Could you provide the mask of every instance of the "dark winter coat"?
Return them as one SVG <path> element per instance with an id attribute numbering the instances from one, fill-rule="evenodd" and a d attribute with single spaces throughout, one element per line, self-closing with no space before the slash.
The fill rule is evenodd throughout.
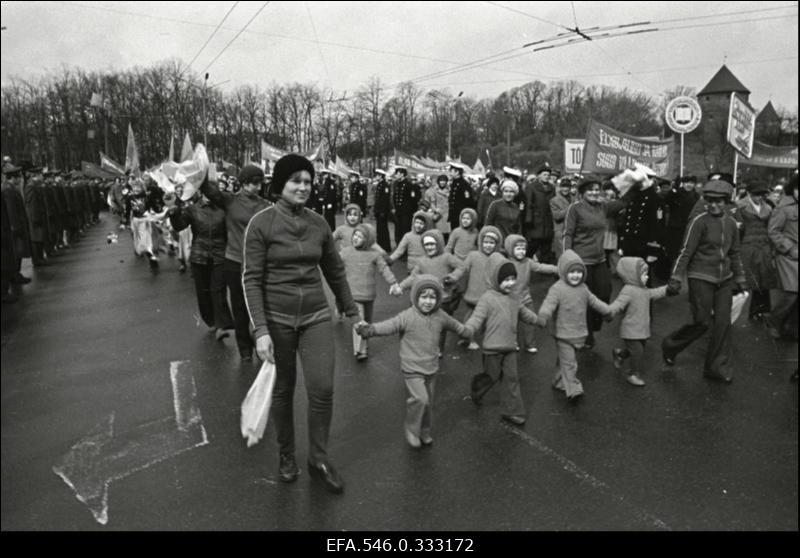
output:
<path id="1" fill-rule="evenodd" d="M 553 186 L 548 183 L 542 183 L 540 180 L 536 179 L 527 184 L 524 190 L 525 202 L 525 236 L 529 239 L 548 239 L 553 237 L 554 233 L 553 218 L 550 205 L 550 201 L 554 196 Z"/>
<path id="2" fill-rule="evenodd" d="M 212 263 L 216 265 L 224 263 L 227 243 L 227 228 L 224 210 L 212 204 L 201 202 L 171 210 L 169 216 L 173 228 L 179 231 L 191 226 L 192 236 L 192 244 L 190 254 L 190 262 L 205 265 Z"/>
<path id="3" fill-rule="evenodd" d="M 768 231 L 769 237 L 777 253 L 775 261 L 778 272 L 778 277 L 782 290 L 798 293 L 798 201 L 791 196 L 784 196 L 780 201 L 773 212 L 768 225 Z"/>
<path id="4" fill-rule="evenodd" d="M 748 198 L 736 201 L 737 208 L 733 216 L 740 225 L 741 247 L 741 257 L 748 283 L 751 288 L 757 291 L 766 291 L 773 288 L 777 288 L 776 276 L 772 251 L 767 228 L 772 210 L 766 202 L 762 202 L 758 211 L 753 207 Z"/>
<path id="5" fill-rule="evenodd" d="M 466 208 L 476 209 L 477 205 L 476 197 L 469 183 L 462 177 L 457 177 L 451 181 L 448 198 L 449 212 L 449 223 L 452 230 L 460 226 L 459 219 L 462 210 Z"/>
<path id="6" fill-rule="evenodd" d="M 616 220 L 617 233 L 619 237 L 619 247 L 625 256 L 638 257 L 645 257 L 648 243 L 659 240 L 658 213 L 660 200 L 655 187 L 651 187 L 646 189 L 633 191 L 625 211 Z"/>

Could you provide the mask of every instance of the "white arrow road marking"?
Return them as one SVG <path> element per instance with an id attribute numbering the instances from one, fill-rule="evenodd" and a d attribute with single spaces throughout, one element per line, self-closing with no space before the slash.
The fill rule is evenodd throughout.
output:
<path id="1" fill-rule="evenodd" d="M 105 525 L 108 520 L 108 487 L 110 483 L 191 449 L 209 444 L 196 399 L 196 389 L 192 373 L 180 367 L 187 361 L 173 361 L 170 366 L 175 416 L 145 424 L 125 433 L 114 435 L 114 412 L 108 416 L 82 439 L 74 445 L 52 470 L 75 492 L 76 498 L 87 506 L 98 523 Z"/>

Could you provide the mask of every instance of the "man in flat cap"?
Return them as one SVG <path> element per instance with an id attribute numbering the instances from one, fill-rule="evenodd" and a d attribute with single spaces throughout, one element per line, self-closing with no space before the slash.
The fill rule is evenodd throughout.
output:
<path id="1" fill-rule="evenodd" d="M 732 383 L 731 340 L 731 308 L 734 291 L 744 291 L 748 289 L 740 253 L 740 241 L 736 221 L 722 208 L 733 192 L 732 185 L 721 180 L 710 180 L 702 188 L 705 211 L 690 221 L 669 284 L 673 289 L 681 289 L 681 280 L 685 275 L 688 280 L 689 300 L 693 322 L 683 326 L 663 339 L 662 346 L 663 359 L 666 365 L 672 366 L 680 353 L 710 330 L 710 336 L 703 369 L 704 377 L 726 383 Z"/>

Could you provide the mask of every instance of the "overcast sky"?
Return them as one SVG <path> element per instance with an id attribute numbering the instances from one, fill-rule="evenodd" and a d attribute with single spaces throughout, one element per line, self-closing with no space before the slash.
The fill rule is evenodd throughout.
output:
<path id="1" fill-rule="evenodd" d="M 119 70 L 177 57 L 187 63 L 199 53 L 191 69 L 210 72 L 209 82 L 227 91 L 246 83 L 265 86 L 273 82 L 314 82 L 340 93 L 351 92 L 376 75 L 389 87 L 507 51 L 510 55 L 527 52 L 520 47 L 530 42 L 551 38 L 577 23 L 579 29 L 649 21 L 642 29 L 659 29 L 649 33 L 590 41 L 526 54 L 510 59 L 417 82 L 422 87 L 446 88 L 480 99 L 539 78 L 546 82 L 562 79 L 642 90 L 654 96 L 678 84 L 702 88 L 724 62 L 751 92 L 751 104 L 760 109 L 770 98 L 776 106 L 798 110 L 798 2 L 314 2 L 133 2 L 2 2 L 2 84 L 12 76 L 32 78 L 65 64 L 92 70 Z M 201 47 L 228 13 L 227 18 L 202 52 Z M 222 52 L 254 16 L 245 30 Z"/>

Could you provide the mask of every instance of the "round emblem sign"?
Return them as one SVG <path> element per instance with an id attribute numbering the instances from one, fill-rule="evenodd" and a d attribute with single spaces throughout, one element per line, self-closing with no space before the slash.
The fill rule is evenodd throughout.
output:
<path id="1" fill-rule="evenodd" d="M 666 122 L 670 129 L 677 133 L 688 133 L 696 129 L 700 122 L 702 114 L 700 105 L 694 98 L 686 96 L 675 97 L 667 106 L 665 116 Z"/>

